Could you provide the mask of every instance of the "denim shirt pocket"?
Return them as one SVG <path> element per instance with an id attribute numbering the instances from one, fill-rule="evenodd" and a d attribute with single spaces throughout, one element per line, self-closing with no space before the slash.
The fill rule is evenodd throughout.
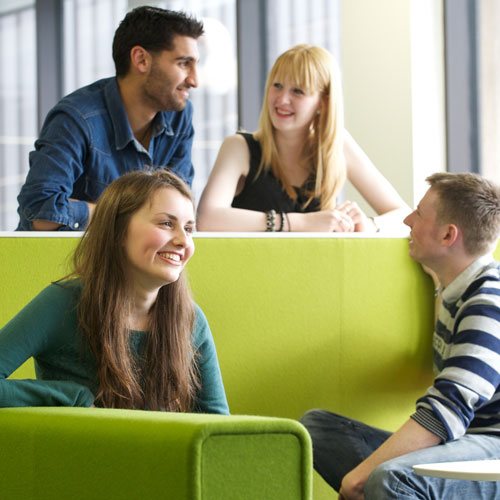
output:
<path id="1" fill-rule="evenodd" d="M 109 144 L 106 144 L 105 136 L 96 138 L 100 140 L 93 140 L 88 153 L 84 175 L 80 182 L 79 190 L 83 190 L 83 199 L 94 202 L 97 200 L 107 186 L 121 174 L 117 170 L 117 161 L 111 152 Z"/>
<path id="2" fill-rule="evenodd" d="M 105 189 L 110 183 L 112 181 L 104 182 L 101 180 L 96 179 L 86 174 L 84 181 L 84 190 L 86 197 L 90 200 L 95 202 L 100 196 Z"/>

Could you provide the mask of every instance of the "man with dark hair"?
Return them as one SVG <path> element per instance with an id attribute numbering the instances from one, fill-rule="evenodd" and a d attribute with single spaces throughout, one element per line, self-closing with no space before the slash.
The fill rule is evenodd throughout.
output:
<path id="1" fill-rule="evenodd" d="M 191 161 L 191 151 L 194 133 L 192 122 L 192 106 L 189 100 L 189 90 L 198 85 L 196 68 L 199 57 L 197 40 L 203 33 L 203 23 L 183 13 L 148 6 L 136 8 L 128 13 L 117 28 L 113 42 L 113 56 L 117 77 L 102 79 L 65 97 L 48 113 L 34 150 L 30 154 L 30 168 L 24 185 L 18 197 L 20 222 L 17 230 L 83 230 L 90 220 L 95 202 L 108 184 L 126 172 L 147 168 L 167 168 L 191 185 L 194 173 Z"/>
<path id="2" fill-rule="evenodd" d="M 301 420 L 312 436 L 315 468 L 339 494 L 340 499 L 451 499 L 460 498 L 487 499 L 500 498 L 500 482 L 455 480 L 421 476 L 415 473 L 412 467 L 419 464 L 468 460 L 500 459 L 500 265 L 491 255 L 500 234 L 500 187 L 474 174 L 437 173 L 427 178 L 430 187 L 415 211 L 404 220 L 411 229 L 409 249 L 411 257 L 425 266 L 434 277 L 440 299 L 433 343 L 436 377 L 433 384 L 416 403 L 416 411 L 399 430 L 392 434 L 323 410 L 311 410 Z"/>

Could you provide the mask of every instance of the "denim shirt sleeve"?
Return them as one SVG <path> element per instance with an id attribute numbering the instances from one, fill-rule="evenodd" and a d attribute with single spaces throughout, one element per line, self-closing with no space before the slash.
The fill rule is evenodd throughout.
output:
<path id="1" fill-rule="evenodd" d="M 89 142 L 89 131 L 86 123 L 81 116 L 77 109 L 66 105 L 58 105 L 48 114 L 39 138 L 35 143 L 35 150 L 30 153 L 30 168 L 24 185 L 18 197 L 20 221 L 19 230 L 32 230 L 31 224 L 33 220 L 38 219 L 48 220 L 62 225 L 61 230 L 81 230 L 86 226 L 89 214 L 87 202 L 81 201 L 74 201 L 70 200 L 76 180 L 84 173 L 84 161 Z"/>

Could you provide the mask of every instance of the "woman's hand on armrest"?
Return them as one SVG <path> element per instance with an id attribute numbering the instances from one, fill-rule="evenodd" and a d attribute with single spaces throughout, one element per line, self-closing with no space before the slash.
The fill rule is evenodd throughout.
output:
<path id="1" fill-rule="evenodd" d="M 353 220 L 350 216 L 338 209 L 333 209 L 329 210 L 324 210 L 316 212 L 300 213 L 288 213 L 289 227 L 285 226 L 285 230 L 290 230 L 296 232 L 353 232 L 355 228 L 355 224 Z"/>
<path id="2" fill-rule="evenodd" d="M 354 232 L 378 232 L 379 229 L 375 222 L 373 218 L 368 218 L 364 212 L 361 209 L 356 202 L 351 201 L 347 200 L 337 207 L 337 210 L 350 217 L 354 224 Z"/>

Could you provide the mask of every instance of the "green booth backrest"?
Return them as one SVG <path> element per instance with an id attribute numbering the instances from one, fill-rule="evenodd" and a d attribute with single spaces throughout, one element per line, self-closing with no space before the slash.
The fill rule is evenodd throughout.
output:
<path id="1" fill-rule="evenodd" d="M 201 236 L 196 237 L 196 252 L 187 269 L 195 298 L 207 316 L 215 339 L 231 411 L 236 414 L 261 415 L 298 418 L 309 408 L 326 408 L 391 430 L 400 425 L 414 409 L 414 402 L 431 381 L 431 343 L 433 320 L 433 287 L 430 278 L 408 256 L 408 244 L 405 238 L 372 238 L 306 237 L 284 238 L 252 237 L 239 238 Z M 75 237 L 15 237 L 0 237 L 1 285 L 0 325 L 4 324 L 47 284 L 65 275 L 68 270 L 68 257 L 77 242 Z M 14 376 L 33 377 L 32 365 L 27 363 Z M 495 256 L 500 259 L 500 245 Z"/>
<path id="2" fill-rule="evenodd" d="M 401 239 L 298 238 L 196 238 L 196 253 L 188 267 L 189 278 L 196 299 L 207 315 L 215 338 L 232 412 L 297 418 L 310 407 L 327 407 L 391 426 L 399 422 L 401 413 L 410 409 L 412 400 L 429 381 L 430 365 L 428 359 L 432 326 L 433 304 L 431 280 L 407 257 L 407 240 Z M 78 238 L 58 237 L 0 238 L 1 279 L 3 291 L 0 324 L 4 324 L 47 284 L 65 275 L 69 268 L 69 256 Z M 401 405 L 401 393 L 406 394 L 409 403 Z"/>

